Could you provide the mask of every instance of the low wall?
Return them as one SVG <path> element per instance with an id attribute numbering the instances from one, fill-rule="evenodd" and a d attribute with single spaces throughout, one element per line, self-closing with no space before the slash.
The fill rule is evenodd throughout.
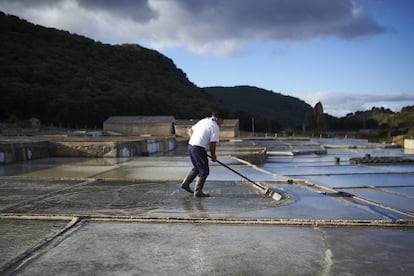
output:
<path id="1" fill-rule="evenodd" d="M 59 142 L 54 142 L 49 145 L 50 151 L 51 156 L 60 157 L 102 157 L 106 154 L 112 151 L 115 146 L 115 142 L 95 141 L 57 141 Z"/>
<path id="2" fill-rule="evenodd" d="M 248 162 L 253 164 L 258 165 L 262 164 L 266 162 L 267 158 L 266 150 L 261 150 L 263 151 L 258 151 L 246 153 L 242 153 L 234 154 L 235 157 L 242 159 Z"/>
<path id="3" fill-rule="evenodd" d="M 44 158 L 49 156 L 49 142 L 45 141 L 38 142 L 12 142 L 0 144 L 0 164 L 10 163 L 18 161 L 24 161 L 34 159 Z"/>
<path id="4" fill-rule="evenodd" d="M 175 137 L 168 137 L 164 138 L 158 138 L 115 141 L 106 140 L 108 141 L 63 141 L 21 142 L 9 142 L 0 144 L 0 164 L 4 164 L 35 159 L 50 157 L 123 157 L 144 156 L 159 152 L 167 152 L 175 149 L 176 145 Z"/>
<path id="5" fill-rule="evenodd" d="M 175 149 L 176 145 L 176 141 L 174 137 L 164 138 L 150 139 L 138 141 L 121 142 L 117 142 L 114 146 L 110 152 L 105 153 L 103 157 L 121 157 L 144 156 L 159 152 L 167 152 Z"/>

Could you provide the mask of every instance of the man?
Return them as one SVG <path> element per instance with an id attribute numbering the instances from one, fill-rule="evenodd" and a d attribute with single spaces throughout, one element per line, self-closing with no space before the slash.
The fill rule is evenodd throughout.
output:
<path id="1" fill-rule="evenodd" d="M 209 197 L 209 194 L 203 193 L 203 187 L 206 179 L 209 174 L 209 168 L 207 150 L 209 148 L 213 163 L 217 161 L 216 154 L 216 145 L 219 140 L 219 128 L 223 122 L 222 116 L 217 112 L 213 112 L 212 116 L 201 120 L 189 129 L 189 134 L 190 138 L 188 148 L 188 152 L 193 165 L 192 169 L 185 178 L 182 183 L 182 188 L 187 191 L 194 194 L 195 197 Z M 191 190 L 190 185 L 197 176 L 197 178 L 194 191 Z"/>

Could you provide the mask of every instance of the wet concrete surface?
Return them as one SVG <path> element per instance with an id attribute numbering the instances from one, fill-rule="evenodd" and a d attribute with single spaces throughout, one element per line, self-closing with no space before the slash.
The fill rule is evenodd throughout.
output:
<path id="1" fill-rule="evenodd" d="M 311 228 L 227 225 L 172 224 L 174 225 L 131 223 L 96 223 L 86 222 L 80 225 L 59 242 L 44 248 L 34 262 L 20 270 L 20 275 L 78 275 L 80 271 L 84 275 L 165 275 L 362 275 L 408 275 L 414 269 L 411 250 L 402 244 L 414 242 L 414 236 L 410 231 L 395 229 L 357 229 Z M 384 259 L 395 265 L 386 266 L 382 263 Z"/>
<path id="2" fill-rule="evenodd" d="M 180 184 L 175 182 L 97 181 L 93 182 L 83 182 L 71 188 L 50 193 L 43 197 L 35 196 L 36 200 L 27 201 L 26 190 L 19 192 L 21 203 L 8 208 L 8 212 L 19 214 L 43 214 L 81 216 L 105 214 L 103 215 L 121 215 L 136 216 L 140 215 L 170 217 L 189 217 L 193 216 L 212 217 L 228 217 L 241 216 L 245 211 L 273 208 L 287 203 L 282 201 L 278 202 L 260 193 L 254 188 L 238 182 L 209 182 L 206 188 L 211 195 L 208 199 L 196 199 L 190 194 L 181 189 Z M 50 186 L 50 182 L 46 183 L 42 182 L 37 187 Z M 18 200 L 17 196 L 14 200 Z"/>
<path id="3" fill-rule="evenodd" d="M 227 154 L 219 156 L 220 161 L 257 182 L 264 183 L 285 196 L 280 202 L 266 196 L 242 178 L 216 163 L 211 163 L 211 172 L 204 189 L 212 197 L 198 199 L 180 188 L 180 182 L 192 166 L 183 148 L 165 155 L 133 158 L 107 159 L 51 158 L 0 166 L 0 275 L 271 275 L 408 275 L 414 268 L 412 246 L 414 242 L 413 214 L 414 167 L 410 165 L 399 166 L 361 166 L 349 164 L 349 159 L 366 153 L 388 155 L 404 154 L 401 149 L 328 149 L 326 155 L 271 156 L 265 164 L 254 166 L 231 157 L 229 153 L 238 151 L 236 143 L 220 143 L 219 151 Z M 314 141 L 276 141 L 272 148 L 313 148 Z M 351 197 L 333 193 L 330 189 L 346 192 L 356 196 Z M 336 145 L 350 141 L 328 140 Z M 340 164 L 334 164 L 336 156 L 341 158 Z M 358 145 L 358 141 L 351 140 L 351 145 Z M 244 147 L 252 142 L 240 143 Z M 272 146 L 272 140 L 265 143 Z"/>
<path id="4" fill-rule="evenodd" d="M 406 186 L 413 185 L 414 173 L 385 173 L 381 171 L 375 174 L 374 173 L 366 174 L 362 173 L 360 174 L 330 175 L 311 176 L 307 177 L 313 181 L 331 187 L 347 187 L 351 188 L 357 186 L 402 186 Z"/>
<path id="5" fill-rule="evenodd" d="M 373 201 L 382 203 L 383 205 L 392 207 L 393 208 L 407 212 L 414 212 L 413 198 L 405 197 L 402 191 L 398 191 L 399 195 L 387 193 L 382 190 L 380 190 L 369 188 L 361 189 L 340 189 L 342 190 L 351 193 L 360 197 L 368 199 Z"/>
<path id="6" fill-rule="evenodd" d="M 0 222 L 0 243 L 1 247 L 0 264 L 2 271 L 6 269 L 8 265 L 14 263 L 12 262 L 17 261 L 31 250 L 48 238 L 52 237 L 62 229 L 67 223 L 67 221 L 61 220 L 60 221 L 46 220 L 39 221 L 33 220 L 24 220 L 2 219 Z"/>

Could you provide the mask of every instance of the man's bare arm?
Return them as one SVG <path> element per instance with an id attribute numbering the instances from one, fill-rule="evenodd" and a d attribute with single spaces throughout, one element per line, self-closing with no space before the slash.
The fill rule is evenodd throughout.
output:
<path id="1" fill-rule="evenodd" d="M 214 163 L 215 162 L 217 161 L 216 154 L 216 142 L 210 142 L 210 149 L 211 159 Z"/>

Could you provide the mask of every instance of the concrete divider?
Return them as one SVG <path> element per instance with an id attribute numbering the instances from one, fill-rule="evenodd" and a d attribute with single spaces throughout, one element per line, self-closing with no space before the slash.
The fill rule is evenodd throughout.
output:
<path id="1" fill-rule="evenodd" d="M 143 156 L 159 152 L 167 152 L 175 149 L 176 145 L 175 137 L 167 137 L 147 138 L 138 137 L 134 138 L 123 138 L 117 139 L 115 138 L 89 141 L 85 140 L 44 141 L 21 142 L 13 141 L 5 143 L 0 143 L 0 164 L 4 164 L 35 159 L 50 157 L 124 157 Z"/>
<path id="2" fill-rule="evenodd" d="M 17 143 L 12 142 L 4 143 L 0 144 L 0 164 L 12 163 L 13 162 L 30 160 L 35 159 L 44 158 L 49 156 L 49 142 L 45 141 L 38 141 L 36 142 L 15 142 Z"/>

